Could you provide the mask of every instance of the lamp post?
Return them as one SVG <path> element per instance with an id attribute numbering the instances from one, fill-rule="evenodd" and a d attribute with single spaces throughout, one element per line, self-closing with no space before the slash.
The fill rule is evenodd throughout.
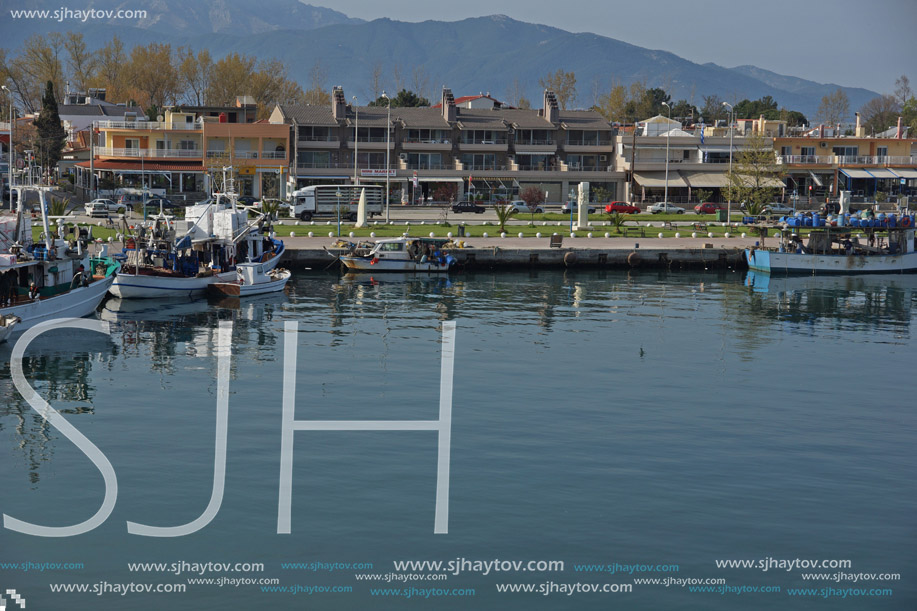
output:
<path id="1" fill-rule="evenodd" d="M 10 192 L 10 208 L 12 211 L 13 175 L 14 151 L 13 144 L 13 127 L 14 123 L 13 118 L 13 96 L 11 91 L 6 85 L 0 86 L 2 90 L 6 91 L 9 97 L 9 130 L 10 138 L 9 143 L 8 166 L 8 184 Z"/>
<path id="2" fill-rule="evenodd" d="M 337 234 L 339 238 L 341 234 L 341 227 L 340 204 L 340 200 L 342 196 L 342 193 L 339 187 L 336 192 L 337 204 L 337 225 L 338 229 Z"/>
<path id="3" fill-rule="evenodd" d="M 669 139 L 671 127 L 668 123 L 667 125 L 666 138 L 666 149 L 665 172 L 665 182 L 664 201 L 666 204 L 666 211 L 668 211 L 668 178 L 669 156 Z M 666 101 L 661 103 L 668 108 L 668 117 L 671 122 L 671 107 Z"/>
<path id="4" fill-rule="evenodd" d="M 354 178 L 353 180 L 355 186 L 358 182 L 357 172 L 358 160 L 358 121 L 359 113 L 358 115 L 357 96 L 352 96 L 353 103 L 353 107 L 355 111 L 355 124 L 354 147 Z"/>
<path id="5" fill-rule="evenodd" d="M 734 123 L 734 110 L 733 106 L 727 102 L 723 102 L 723 106 L 728 107 L 730 112 L 730 140 L 729 163 L 729 176 L 732 176 L 733 141 Z M 727 211 L 727 223 L 731 217 L 731 188 L 728 192 Z"/>
<path id="6" fill-rule="evenodd" d="M 385 200 L 386 224 L 389 224 L 390 220 L 389 209 L 389 195 L 390 153 L 390 132 L 391 126 L 390 122 L 391 108 L 391 99 L 383 90 L 382 97 L 388 100 L 387 128 L 386 133 L 386 183 Z"/>

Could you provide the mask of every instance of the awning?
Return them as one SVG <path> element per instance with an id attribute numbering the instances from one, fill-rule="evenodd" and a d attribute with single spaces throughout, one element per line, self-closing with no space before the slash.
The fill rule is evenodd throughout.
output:
<path id="1" fill-rule="evenodd" d="M 891 170 L 896 176 L 901 178 L 910 179 L 917 179 L 917 169 L 911 169 L 895 168 Z"/>
<path id="2" fill-rule="evenodd" d="M 814 172 L 810 171 L 808 172 L 815 184 L 819 187 L 823 187 L 823 184 L 821 180 Z"/>
<path id="3" fill-rule="evenodd" d="M 899 179 L 898 175 L 887 169 L 871 169 L 867 172 L 874 177 L 880 179 Z"/>
<path id="4" fill-rule="evenodd" d="M 721 172 L 679 172 L 692 188 L 724 188 L 728 183 L 726 174 Z"/>
<path id="5" fill-rule="evenodd" d="M 706 152 L 729 153 L 731 149 L 729 145 L 702 145 L 698 146 L 701 151 Z"/>
<path id="6" fill-rule="evenodd" d="M 352 175 L 340 176 L 332 176 L 328 175 L 324 176 L 319 176 L 309 175 L 297 174 L 297 178 L 305 179 L 328 180 L 343 180 L 352 179 Z"/>
<path id="7" fill-rule="evenodd" d="M 467 181 L 463 178 L 457 177 L 444 178 L 434 177 L 422 177 L 418 177 L 418 182 L 450 182 L 463 183 Z M 408 177 L 399 177 L 399 180 L 408 180 Z"/>
<path id="8" fill-rule="evenodd" d="M 166 172 L 203 172 L 205 167 L 199 162 L 190 162 L 186 163 L 176 162 L 148 161 L 141 162 L 137 161 L 132 161 L 96 160 L 92 168 L 96 171 L 102 170 L 107 171 L 115 170 L 124 173 L 143 173 Z M 78 167 L 90 168 L 90 161 L 83 161 L 73 164 Z"/>
<path id="9" fill-rule="evenodd" d="M 865 170 L 859 169 L 840 169 L 840 172 L 852 179 L 858 179 L 863 178 L 872 179 L 873 177 L 870 173 Z"/>
<path id="10" fill-rule="evenodd" d="M 529 155 L 550 156 L 554 156 L 556 153 L 556 149 L 553 151 L 534 151 L 520 150 L 516 150 L 516 155 Z"/>
<path id="11" fill-rule="evenodd" d="M 657 187 L 664 188 L 666 184 L 665 172 L 645 172 L 643 173 L 634 173 L 634 178 L 642 187 Z M 670 171 L 668 175 L 668 186 L 671 188 L 688 188 L 688 183 L 676 172 Z"/>

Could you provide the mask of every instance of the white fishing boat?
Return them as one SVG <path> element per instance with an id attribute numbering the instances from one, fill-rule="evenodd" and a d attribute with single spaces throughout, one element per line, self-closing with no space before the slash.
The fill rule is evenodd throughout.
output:
<path id="1" fill-rule="evenodd" d="M 881 215 L 874 219 L 844 219 L 833 226 L 815 216 L 813 227 L 805 238 L 795 233 L 796 223 L 768 227 L 779 231 L 778 246 L 769 248 L 759 247 L 747 249 L 745 255 L 749 268 L 754 271 L 773 273 L 839 274 L 896 273 L 917 271 L 917 252 L 915 248 L 914 216 Z"/>
<path id="2" fill-rule="evenodd" d="M 456 263 L 456 259 L 442 248 L 451 240 L 444 238 L 403 237 L 377 240 L 372 248 L 365 255 L 357 252 L 339 257 L 349 272 L 419 272 L 423 273 L 446 272 Z"/>
<path id="3" fill-rule="evenodd" d="M 236 269 L 239 278 L 232 282 L 216 282 L 209 285 L 208 291 L 211 295 L 218 296 L 245 297 L 282 291 L 291 277 L 291 271 L 283 269 L 267 269 L 266 264 L 260 263 L 237 264 Z"/>
<path id="4" fill-rule="evenodd" d="M 259 263 L 268 271 L 276 267 L 285 249 L 283 242 L 267 235 L 268 218 L 264 215 L 249 221 L 247 211 L 236 206 L 236 197 L 232 193 L 186 208 L 185 220 L 177 220 L 161 214 L 144 225 L 135 226 L 134 232 L 125 242 L 123 269 L 111 288 L 111 294 L 122 299 L 141 299 L 171 297 L 192 297 L 202 295 L 209 285 L 218 282 L 233 282 L 236 278 L 236 266 L 242 262 Z"/>
<path id="5" fill-rule="evenodd" d="M 46 195 L 48 187 L 17 187 L 19 204 L 16 216 L 0 216 L 0 318 L 14 317 L 19 319 L 13 332 L 19 332 L 45 321 L 67 317 L 83 317 L 94 312 L 105 296 L 120 268 L 120 263 L 105 255 L 92 257 L 81 241 L 69 242 L 52 233 L 49 221 Z M 37 193 L 42 217 L 41 241 L 33 242 L 31 224 L 22 210 L 29 192 Z"/>

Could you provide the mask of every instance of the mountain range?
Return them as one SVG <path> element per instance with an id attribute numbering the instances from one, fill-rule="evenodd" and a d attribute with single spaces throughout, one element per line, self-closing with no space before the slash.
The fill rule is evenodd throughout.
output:
<path id="1" fill-rule="evenodd" d="M 704 95 L 714 95 L 731 102 L 770 95 L 782 107 L 801 111 L 812 120 L 822 97 L 840 88 L 847 93 L 852 111 L 880 94 L 866 89 L 821 83 L 776 73 L 753 66 L 726 67 L 692 62 L 669 52 L 644 48 L 595 34 L 568 32 L 557 28 L 518 21 L 502 15 L 466 19 L 454 22 L 430 21 L 412 23 L 381 19 L 366 22 L 327 8 L 313 6 L 294 0 L 194 0 L 88 0 L 85 8 L 106 11 L 145 9 L 146 19 L 89 19 L 85 23 L 74 19 L 12 19 L 4 16 L 23 7 L 17 0 L 0 0 L 0 39 L 8 54 L 14 53 L 30 34 L 57 31 L 80 30 L 91 48 L 101 47 L 116 34 L 128 45 L 162 42 L 208 49 L 215 58 L 234 51 L 264 59 L 278 58 L 287 66 L 288 75 L 307 88 L 316 61 L 328 78 L 323 86 L 342 85 L 347 96 L 356 95 L 368 102 L 369 84 L 374 67 L 381 66 L 384 86 L 393 91 L 398 71 L 402 85 L 411 90 L 415 69 L 425 83 L 421 93 L 438 103 L 440 87 L 449 86 L 457 96 L 489 92 L 498 99 L 507 97 L 510 86 L 518 80 L 520 92 L 537 106 L 541 100 L 540 78 L 559 69 L 575 72 L 579 94 L 577 106 L 590 107 L 595 83 L 600 91 L 607 90 L 612 80 L 625 84 L 642 80 L 650 87 L 662 87 L 676 100 L 684 98 L 701 107 Z M 32 0 L 29 10 L 60 10 L 59 0 Z"/>

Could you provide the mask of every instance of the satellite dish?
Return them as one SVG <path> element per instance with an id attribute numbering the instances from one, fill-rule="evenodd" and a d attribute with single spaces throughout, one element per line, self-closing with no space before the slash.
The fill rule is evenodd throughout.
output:
<path id="1" fill-rule="evenodd" d="M 159 122 L 163 122 L 164 120 L 164 116 L 160 114 L 160 115 L 157 116 L 157 121 Z"/>

